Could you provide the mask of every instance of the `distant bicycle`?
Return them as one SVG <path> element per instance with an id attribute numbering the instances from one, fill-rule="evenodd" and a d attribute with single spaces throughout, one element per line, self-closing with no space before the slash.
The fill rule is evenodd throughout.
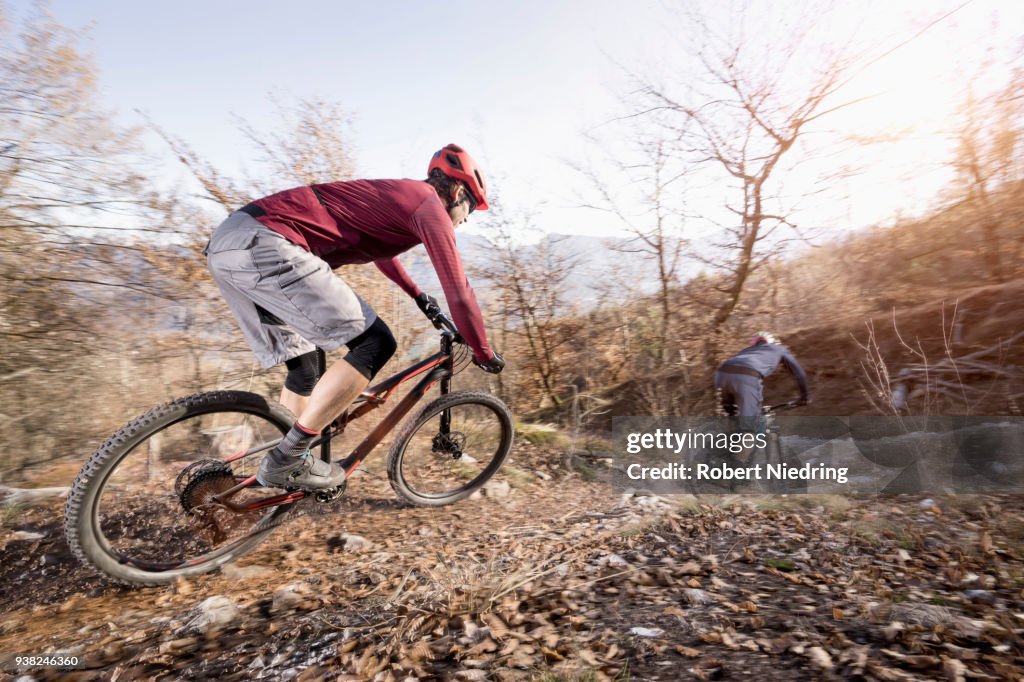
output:
<path id="1" fill-rule="evenodd" d="M 807 481 L 799 479 L 783 479 L 768 476 L 768 465 L 781 469 L 799 464 L 799 459 L 785 456 L 781 445 L 776 413 L 792 409 L 806 404 L 798 399 L 787 402 L 771 406 L 763 406 L 760 428 L 764 435 L 766 444 L 764 448 L 749 448 L 743 453 L 729 453 L 718 450 L 705 450 L 696 454 L 693 463 L 694 473 L 698 464 L 734 470 L 747 469 L 760 465 L 761 478 L 757 479 L 725 478 L 714 480 L 692 476 L 690 480 L 689 491 L 694 494 L 758 493 L 777 494 L 792 494 L 807 492 Z"/>
<path id="2" fill-rule="evenodd" d="M 120 583 L 152 586 L 207 572 L 234 560 L 257 545 L 292 515 L 298 503 L 311 496 L 323 504 L 340 498 L 346 486 L 315 492 L 282 489 L 271 493 L 255 480 L 260 455 L 277 444 L 295 419 L 282 405 L 250 392 L 218 391 L 195 394 L 155 407 L 118 430 L 89 458 L 74 482 L 65 509 L 64 527 L 68 544 L 80 561 Z M 390 484 L 399 497 L 414 505 L 439 506 L 459 501 L 482 487 L 502 467 L 513 442 L 512 413 L 499 398 L 484 392 L 451 390 L 451 378 L 470 362 L 470 354 L 449 317 L 439 312 L 431 319 L 440 332 L 440 352 L 369 388 L 311 445 L 325 461 L 331 461 L 331 440 L 342 434 L 348 424 L 384 404 L 400 385 L 416 376 L 423 377 L 340 463 L 349 477 L 371 451 L 390 433 L 435 384 L 442 394 L 402 424 L 388 454 L 387 468 Z M 321 368 L 325 363 L 324 351 L 318 350 Z"/>

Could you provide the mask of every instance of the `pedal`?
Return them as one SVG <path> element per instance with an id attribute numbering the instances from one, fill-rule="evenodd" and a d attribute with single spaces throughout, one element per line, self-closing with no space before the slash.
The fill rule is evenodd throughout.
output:
<path id="1" fill-rule="evenodd" d="M 341 498 L 344 494 L 347 484 L 347 480 L 338 486 L 331 488 L 317 491 L 313 494 L 316 501 L 324 504 L 333 502 Z"/>

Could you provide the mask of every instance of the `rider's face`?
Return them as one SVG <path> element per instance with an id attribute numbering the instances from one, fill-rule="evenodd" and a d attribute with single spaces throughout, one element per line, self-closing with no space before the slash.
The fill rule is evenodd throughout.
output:
<path id="1" fill-rule="evenodd" d="M 472 201 L 464 186 L 459 185 L 458 190 L 457 199 L 448 212 L 454 226 L 458 226 L 467 220 L 468 216 L 471 212 Z"/>

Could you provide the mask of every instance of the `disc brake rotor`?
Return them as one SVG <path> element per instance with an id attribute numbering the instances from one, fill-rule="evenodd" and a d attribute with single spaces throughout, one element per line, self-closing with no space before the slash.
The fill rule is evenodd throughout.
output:
<path id="1" fill-rule="evenodd" d="M 456 431 L 452 431 L 447 434 L 438 433 L 432 440 L 432 452 L 437 453 L 446 453 L 457 459 L 462 456 L 467 439 L 464 433 Z"/>

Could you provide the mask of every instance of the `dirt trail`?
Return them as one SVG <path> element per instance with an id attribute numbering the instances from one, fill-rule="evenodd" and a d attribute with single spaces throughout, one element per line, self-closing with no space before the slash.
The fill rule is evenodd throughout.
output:
<path id="1" fill-rule="evenodd" d="M 1018 498 L 795 498 L 626 496 L 563 468 L 561 452 L 529 445 L 517 446 L 509 495 L 473 499 L 442 509 L 412 509 L 396 503 L 385 478 L 372 475 L 353 480 L 348 498 L 331 509 L 313 508 L 248 556 L 221 572 L 166 588 L 135 590 L 111 587 L 73 562 L 59 533 L 59 502 L 28 508 L 2 530 L 3 566 L 0 570 L 0 652 L 38 653 L 75 647 L 89 668 L 71 673 L 34 672 L 34 680 L 179 679 L 465 679 L 801 679 L 843 676 L 873 679 L 1018 679 L 1024 672 L 1024 503 Z"/>

